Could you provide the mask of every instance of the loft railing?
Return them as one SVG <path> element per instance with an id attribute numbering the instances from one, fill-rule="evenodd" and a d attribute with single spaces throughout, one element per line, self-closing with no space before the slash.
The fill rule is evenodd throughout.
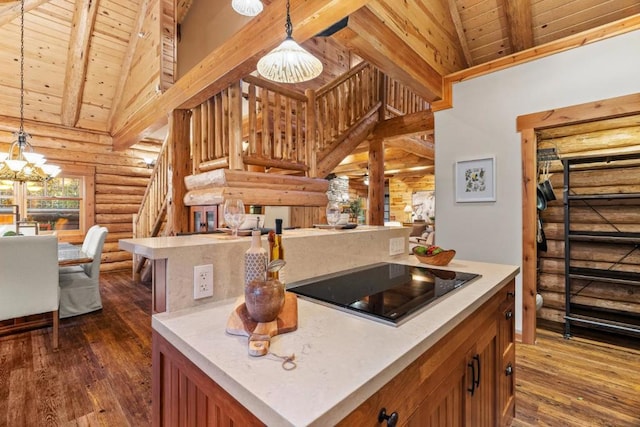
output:
<path id="1" fill-rule="evenodd" d="M 194 167 L 194 174 L 220 168 L 242 169 L 247 165 L 305 172 L 309 169 L 306 129 L 309 116 L 307 96 L 253 76 L 249 76 L 227 88 L 193 109 L 192 124 Z"/>
<path id="2" fill-rule="evenodd" d="M 391 117 L 414 113 L 431 109 L 430 108 L 430 103 L 412 90 L 407 86 L 393 79 L 387 79 L 386 86 L 386 116 Z"/>
<path id="3" fill-rule="evenodd" d="M 379 90 L 382 73 L 370 64 L 362 62 L 348 72 L 316 91 L 316 134 L 317 138 L 316 151 L 325 151 L 346 132 L 376 106 L 380 100 Z"/>

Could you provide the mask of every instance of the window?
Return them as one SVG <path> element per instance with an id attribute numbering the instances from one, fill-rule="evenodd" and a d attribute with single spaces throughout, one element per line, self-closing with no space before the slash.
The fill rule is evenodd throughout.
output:
<path id="1" fill-rule="evenodd" d="M 81 212 L 83 208 L 83 178 L 76 176 L 59 176 L 48 181 L 43 185 L 39 183 L 30 183 L 26 185 L 26 211 L 28 220 L 38 222 L 41 230 L 81 230 Z"/>
<path id="2" fill-rule="evenodd" d="M 92 206 L 93 194 L 87 194 L 86 188 L 93 188 L 93 168 L 79 168 L 75 170 L 63 171 L 59 176 L 43 183 L 32 182 L 22 183 L 7 181 L 0 181 L 0 223 L 14 223 L 14 212 L 18 210 L 21 221 L 34 221 L 38 223 L 42 235 L 55 231 L 60 235 L 79 234 L 84 234 L 92 216 L 94 212 L 87 212 L 87 206 Z"/>

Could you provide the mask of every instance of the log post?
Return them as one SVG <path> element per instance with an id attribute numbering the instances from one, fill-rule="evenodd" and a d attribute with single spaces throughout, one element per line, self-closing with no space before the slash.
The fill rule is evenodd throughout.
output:
<path id="1" fill-rule="evenodd" d="M 191 110 L 174 110 L 170 117 L 170 126 L 169 145 L 168 149 L 170 170 L 168 178 L 169 180 L 169 198 L 167 206 L 167 210 L 166 235 L 174 235 L 180 232 L 187 232 L 189 223 L 189 208 L 183 204 L 183 199 L 186 193 L 186 188 L 184 182 L 184 177 L 190 175 L 192 167 L 190 156 L 190 122 Z"/>
<path id="2" fill-rule="evenodd" d="M 241 83 L 239 80 L 229 87 L 229 141 L 229 169 L 243 170 L 244 167 L 242 155 L 242 98 Z"/>
<path id="3" fill-rule="evenodd" d="M 384 225 L 384 191 L 385 187 L 384 168 L 384 139 L 376 138 L 370 141 L 369 150 L 369 180 L 368 197 L 369 201 L 368 220 L 368 225 Z M 378 112 L 378 123 L 385 121 L 385 116 L 387 101 L 386 91 L 387 79 L 386 75 L 380 72 L 378 93 L 381 103 Z"/>

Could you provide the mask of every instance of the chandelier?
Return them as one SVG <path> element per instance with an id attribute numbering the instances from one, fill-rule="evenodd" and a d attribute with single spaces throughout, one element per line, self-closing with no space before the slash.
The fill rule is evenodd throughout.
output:
<path id="1" fill-rule="evenodd" d="M 290 2 L 287 0 L 286 7 L 287 9 L 285 31 L 286 29 L 286 39 L 277 47 L 259 60 L 257 66 L 258 73 L 268 80 L 283 83 L 297 83 L 310 80 L 321 74 L 323 67 L 321 61 L 316 58 L 293 40 L 292 35 L 293 30 L 290 17 Z"/>
<path id="2" fill-rule="evenodd" d="M 252 17 L 257 15 L 261 13 L 263 9 L 263 5 L 261 0 L 232 0 L 232 8 L 238 13 L 242 15 Z"/>
<path id="3" fill-rule="evenodd" d="M 16 139 L 12 143 L 8 153 L 0 152 L 0 180 L 6 180 L 24 182 L 42 182 L 56 176 L 60 173 L 60 167 L 46 164 L 46 160 L 43 155 L 34 152 L 32 147 L 28 140 L 31 136 L 24 131 L 24 0 L 21 0 L 21 19 L 20 74 L 20 126 L 18 131 L 14 133 Z"/>

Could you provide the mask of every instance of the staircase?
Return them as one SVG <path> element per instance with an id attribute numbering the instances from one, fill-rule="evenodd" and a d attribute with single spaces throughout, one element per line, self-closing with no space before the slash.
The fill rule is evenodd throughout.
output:
<path id="1" fill-rule="evenodd" d="M 138 214 L 134 218 L 134 238 L 175 234 L 176 224 L 167 224 L 167 210 L 176 194 L 184 195 L 172 185 L 170 169 L 173 164 L 168 147 L 172 144 L 191 144 L 192 176 L 221 169 L 281 174 L 283 181 L 288 176 L 322 178 L 327 175 L 362 142 L 368 137 L 381 119 L 430 110 L 430 104 L 400 83 L 387 77 L 378 69 L 366 62 L 362 62 L 332 82 L 318 89 L 301 93 L 258 77 L 247 76 L 191 110 L 191 141 L 172 141 L 172 129 L 164 142 Z M 134 268 L 140 273 L 143 264 L 134 260 Z M 291 203 L 286 197 L 276 202 L 283 205 Z M 247 184 L 255 187 L 256 181 Z"/>

